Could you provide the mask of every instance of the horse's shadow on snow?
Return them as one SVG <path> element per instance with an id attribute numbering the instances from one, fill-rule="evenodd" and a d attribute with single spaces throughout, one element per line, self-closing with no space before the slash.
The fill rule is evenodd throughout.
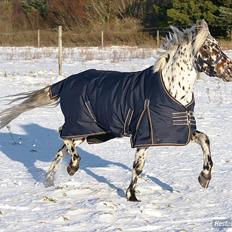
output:
<path id="1" fill-rule="evenodd" d="M 36 182 L 44 182 L 44 178 L 46 171 L 45 169 L 39 168 L 37 162 L 41 161 L 42 162 L 50 163 L 54 158 L 57 151 L 60 147 L 62 143 L 58 138 L 59 137 L 58 133 L 54 130 L 42 127 L 36 124 L 30 124 L 28 125 L 23 125 L 22 127 L 26 133 L 22 134 L 15 134 L 12 129 L 12 134 L 8 133 L 0 133 L 0 150 L 5 154 L 13 161 L 19 162 L 25 166 L 27 170 L 31 175 Z M 124 191 L 116 186 L 112 183 L 105 177 L 97 174 L 90 168 L 103 168 L 112 166 L 116 166 L 128 171 L 131 171 L 131 168 L 124 164 L 104 159 L 94 154 L 88 152 L 78 147 L 78 151 L 82 158 L 81 162 L 80 169 L 84 170 L 86 173 L 98 181 L 107 184 L 111 188 L 117 191 L 118 195 L 124 197 L 125 195 Z M 157 178 L 147 175 L 146 176 L 158 185 L 164 190 L 173 191 L 173 188 L 169 185 L 163 182 Z M 15 174 L 17 177 L 17 170 L 15 170 Z M 22 144 L 18 144 L 19 141 Z M 11 165 L 9 162 L 9 166 Z M 16 143 L 15 145 L 14 140 Z"/>

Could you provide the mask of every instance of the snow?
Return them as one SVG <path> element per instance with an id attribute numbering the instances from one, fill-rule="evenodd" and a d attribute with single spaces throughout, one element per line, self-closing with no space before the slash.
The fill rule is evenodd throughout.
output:
<path id="1" fill-rule="evenodd" d="M 56 152 L 61 144 L 57 131 L 64 119 L 58 107 L 36 109 L 22 115 L 11 123 L 9 130 L 5 128 L 0 132 L 0 231 L 37 231 L 79 231 L 83 232 L 104 231 L 140 231 L 218 231 L 213 226 L 213 220 L 222 219 L 231 219 L 232 207 L 232 183 L 231 179 L 232 165 L 232 135 L 231 126 L 232 84 L 223 82 L 215 78 L 203 76 L 197 83 L 195 88 L 196 108 L 196 116 L 198 129 L 205 132 L 210 136 L 212 156 L 214 162 L 213 177 L 208 189 L 201 189 L 197 179 L 202 167 L 202 153 L 200 147 L 194 143 L 184 147 L 168 147 L 150 148 L 148 154 L 144 171 L 138 183 L 138 193 L 139 203 L 128 202 L 125 197 L 125 190 L 129 185 L 135 150 L 130 148 L 129 138 L 116 139 L 99 145 L 82 144 L 78 150 L 82 158 L 80 170 L 72 177 L 67 176 L 66 169 L 70 156 L 63 161 L 57 173 L 54 187 L 46 188 L 43 183 L 45 173 Z M 21 92 L 37 89 L 59 80 L 57 73 L 56 48 L 0 48 L 0 97 Z M 64 77 L 91 68 L 130 71 L 141 70 L 153 64 L 158 56 L 156 50 L 121 47 L 114 47 L 102 50 L 97 48 L 86 48 L 65 49 L 64 69 Z M 0 111 L 6 108 L 6 102 L 1 99 L 0 104 Z M 223 231 L 232 231 L 231 227 Z M 232 58 L 232 51 L 227 52 Z"/>

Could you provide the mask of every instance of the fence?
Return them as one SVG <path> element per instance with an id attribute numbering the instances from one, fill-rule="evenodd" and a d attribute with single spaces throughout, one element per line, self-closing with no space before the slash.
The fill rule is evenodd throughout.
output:
<path id="1" fill-rule="evenodd" d="M 62 39 L 64 47 L 99 46 L 124 45 L 137 45 L 142 44 L 142 41 L 153 43 L 153 47 L 155 42 L 151 35 L 149 38 L 148 33 L 143 33 L 142 31 L 138 32 L 124 31 L 117 32 L 109 30 L 107 31 L 86 31 L 82 33 L 77 31 L 63 31 Z M 18 32 L 0 33 L 0 46 L 31 46 L 36 47 L 53 46 L 57 46 L 57 38 L 58 30 L 38 30 L 36 31 L 26 31 Z"/>
<path id="2" fill-rule="evenodd" d="M 95 32 L 97 31 L 81 33 L 70 31 L 62 31 L 62 27 L 60 25 L 57 30 L 50 31 L 48 30 L 26 31 L 22 32 L 0 33 L 0 46 L 26 46 L 39 47 L 49 46 L 58 47 L 58 71 L 59 75 L 62 75 L 62 66 L 63 56 L 62 47 L 97 46 L 103 48 L 110 45 L 137 45 L 146 43 L 153 47 L 159 46 L 160 40 L 159 32 L 158 30 L 156 39 L 153 38 L 148 32 L 140 31 L 139 32 L 135 31 L 131 32 L 131 30 L 118 32 L 110 31 L 111 30 Z"/>
<path id="3" fill-rule="evenodd" d="M 152 47 L 159 47 L 161 43 L 162 37 L 166 35 L 171 29 L 166 27 L 160 28 L 148 28 L 138 31 L 125 30 L 116 32 L 111 30 L 101 31 L 93 31 L 84 33 L 71 31 L 62 31 L 62 27 L 60 26 L 55 30 L 46 30 L 28 31 L 20 32 L 0 33 L 0 46 L 25 46 L 40 47 L 49 46 L 58 47 L 58 71 L 59 75 L 62 75 L 62 64 L 63 56 L 62 48 L 66 47 L 97 46 L 103 48 L 106 46 L 115 45 L 140 45 Z M 228 33 L 230 41 L 229 43 L 232 45 L 232 27 L 228 29 L 229 33 Z"/>
<path id="4" fill-rule="evenodd" d="M 71 47 L 96 46 L 100 47 L 116 45 L 126 45 L 133 46 L 137 45 L 142 46 L 159 47 L 160 42 L 165 35 L 170 31 L 169 27 L 159 27 L 155 28 L 147 28 L 139 30 L 126 30 L 116 31 L 108 29 L 103 31 L 63 31 L 62 34 L 62 42 L 64 47 Z M 58 27 L 53 30 L 46 30 L 24 31 L 16 32 L 0 33 L 0 46 L 29 46 L 38 47 L 57 46 L 57 41 Z M 232 26 L 227 26 L 226 29 L 228 31 L 228 35 L 227 39 L 232 41 Z"/>

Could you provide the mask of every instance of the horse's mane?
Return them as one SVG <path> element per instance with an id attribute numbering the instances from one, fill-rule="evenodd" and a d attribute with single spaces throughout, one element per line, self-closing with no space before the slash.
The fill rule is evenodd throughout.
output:
<path id="1" fill-rule="evenodd" d="M 167 50 L 172 50 L 174 46 L 175 47 L 178 46 L 184 43 L 188 43 L 192 41 L 195 35 L 195 26 L 192 27 L 187 29 L 181 30 L 176 27 L 172 26 L 170 26 L 172 33 L 170 31 L 163 42 L 161 46 L 162 49 Z"/>
<path id="2" fill-rule="evenodd" d="M 157 71 L 163 68 L 169 59 L 170 58 L 170 54 L 174 51 L 181 45 L 186 45 L 190 43 L 192 44 L 192 47 L 193 53 L 196 53 L 201 46 L 204 42 L 209 34 L 209 31 L 206 29 L 197 30 L 199 29 L 195 25 L 190 28 L 184 29 L 178 29 L 177 27 L 171 26 L 170 27 L 172 31 L 168 33 L 168 34 L 162 43 L 161 46 L 162 51 L 160 51 L 161 56 L 160 57 L 157 61 L 154 67 L 155 71 Z M 196 32 L 199 31 L 199 33 Z"/>

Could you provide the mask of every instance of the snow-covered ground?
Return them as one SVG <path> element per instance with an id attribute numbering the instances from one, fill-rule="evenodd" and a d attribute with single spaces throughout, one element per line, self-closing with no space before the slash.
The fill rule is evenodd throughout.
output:
<path id="1" fill-rule="evenodd" d="M 129 231 L 133 232 L 158 231 L 218 231 L 213 225 L 213 220 L 232 219 L 232 183 L 231 179 L 232 167 L 232 84 L 223 82 L 214 78 L 204 76 L 197 83 L 195 88 L 196 108 L 196 116 L 199 130 L 206 132 L 211 139 L 212 155 L 214 163 L 213 178 L 208 189 L 201 189 L 197 179 L 202 167 L 202 153 L 200 147 L 194 143 L 184 147 L 176 147 L 150 148 L 143 174 L 139 180 L 138 187 L 138 198 L 142 201 L 138 203 L 127 202 L 125 196 L 125 190 L 130 182 L 132 165 L 135 151 L 130 148 L 129 138 L 116 139 L 99 145 L 89 145 L 85 143 L 78 149 L 82 158 L 80 170 L 73 177 L 69 177 L 65 170 L 70 158 L 64 160 L 56 176 L 55 187 L 45 188 L 43 184 L 44 175 L 61 143 L 56 130 L 63 123 L 63 117 L 58 107 L 36 109 L 22 115 L 10 124 L 11 135 L 5 127 L 0 133 L 0 231 L 15 231 L 19 232 L 34 231 L 48 232 L 55 231 L 91 232 L 95 231 L 104 232 Z M 0 97 L 11 94 L 37 89 L 58 80 L 55 49 L 13 48 L 0 48 Z M 113 48 L 102 50 L 95 48 L 87 49 L 65 49 L 64 76 L 79 72 L 89 68 L 106 69 L 129 71 L 141 70 L 153 64 L 158 56 L 156 52 L 148 49 L 124 48 Z M 0 100 L 0 110 L 6 108 L 5 102 Z M 232 231 L 231 227 L 223 231 Z M 232 51 L 227 52 L 232 58 Z"/>

